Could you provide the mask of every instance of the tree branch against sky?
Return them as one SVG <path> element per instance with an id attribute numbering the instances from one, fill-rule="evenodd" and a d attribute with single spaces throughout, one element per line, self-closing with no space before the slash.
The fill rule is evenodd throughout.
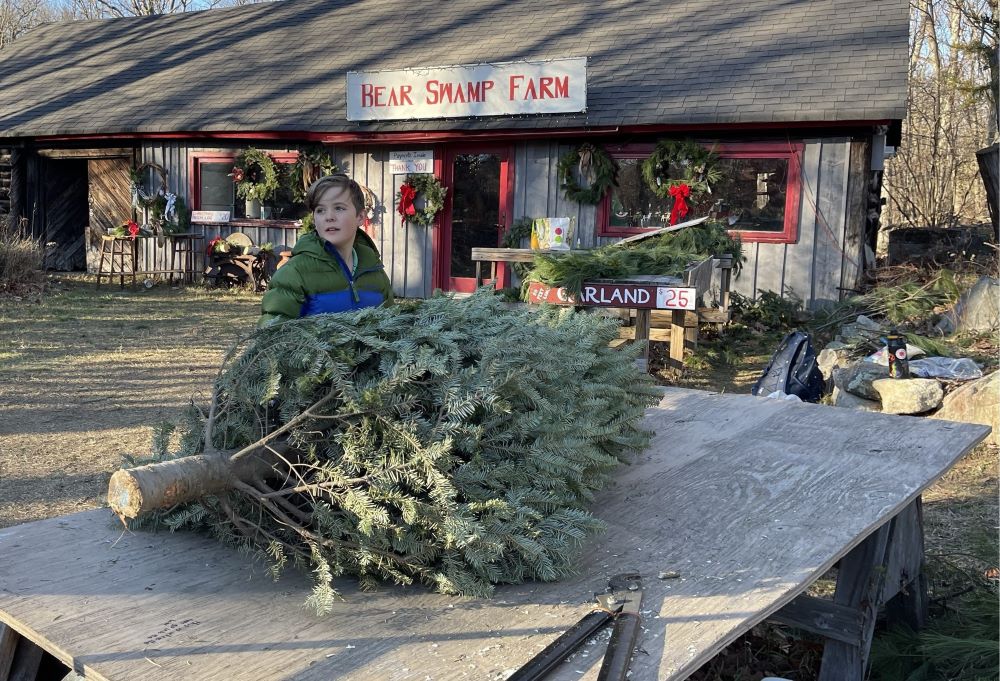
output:
<path id="1" fill-rule="evenodd" d="M 975 153 L 995 140 L 997 132 L 996 75 L 997 29 L 991 0 L 911 0 L 911 35 L 907 111 L 901 144 L 895 157 L 886 163 L 885 187 L 888 203 L 882 221 L 886 226 L 945 227 L 988 220 L 984 190 L 979 176 Z"/>

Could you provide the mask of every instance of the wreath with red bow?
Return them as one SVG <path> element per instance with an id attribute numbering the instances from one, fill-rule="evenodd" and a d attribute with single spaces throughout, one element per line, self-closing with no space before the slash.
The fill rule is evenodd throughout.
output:
<path id="1" fill-rule="evenodd" d="M 434 224 L 437 215 L 444 206 L 446 190 L 432 174 L 408 174 L 396 195 L 397 211 L 401 216 L 404 223 L 415 224 L 428 227 Z"/>
<path id="2" fill-rule="evenodd" d="M 721 180 L 721 172 L 717 166 L 717 156 L 709 150 L 692 140 L 661 140 L 655 147 L 653 152 L 642 164 L 642 174 L 649 188 L 659 197 L 665 199 L 673 199 L 669 221 L 672 225 L 685 218 L 689 211 L 688 200 L 693 199 L 704 193 L 711 193 L 711 185 Z"/>

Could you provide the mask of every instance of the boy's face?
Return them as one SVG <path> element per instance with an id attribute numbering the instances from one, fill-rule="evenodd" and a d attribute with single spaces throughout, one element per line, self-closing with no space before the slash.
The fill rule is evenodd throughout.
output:
<path id="1" fill-rule="evenodd" d="M 350 192 L 347 187 L 332 186 L 325 190 L 317 202 L 313 214 L 316 230 L 319 237 L 336 248 L 342 253 L 349 252 L 353 245 L 357 231 L 363 221 L 363 217 L 357 210 L 351 200 Z"/>

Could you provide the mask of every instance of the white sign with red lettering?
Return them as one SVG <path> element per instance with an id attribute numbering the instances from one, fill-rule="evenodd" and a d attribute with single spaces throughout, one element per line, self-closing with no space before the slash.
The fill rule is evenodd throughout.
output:
<path id="1" fill-rule="evenodd" d="M 656 291 L 656 309 L 696 310 L 697 292 L 695 288 L 662 287 L 658 287 Z"/>
<path id="2" fill-rule="evenodd" d="M 347 75 L 347 120 L 383 120 L 444 118 L 536 114 L 573 113 L 586 111 L 586 58 L 568 58 L 545 61 L 530 61 L 368 72 L 350 71 Z"/>

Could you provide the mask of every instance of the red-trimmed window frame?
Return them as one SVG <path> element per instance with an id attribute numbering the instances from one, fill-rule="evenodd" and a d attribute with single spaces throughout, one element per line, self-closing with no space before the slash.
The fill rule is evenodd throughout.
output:
<path id="1" fill-rule="evenodd" d="M 201 163 L 219 163 L 224 162 L 233 163 L 241 151 L 235 150 L 230 152 L 214 151 L 207 151 L 203 152 L 195 151 L 190 152 L 188 157 L 189 173 L 189 194 L 192 198 L 192 210 L 201 210 Z M 294 164 L 300 154 L 296 151 L 283 151 L 279 152 L 267 151 L 277 164 Z"/>
<path id="2" fill-rule="evenodd" d="M 788 160 L 788 175 L 784 216 L 784 229 L 779 231 L 730 230 L 731 234 L 738 236 L 745 243 L 795 243 L 798 238 L 799 213 L 801 182 L 801 160 L 804 144 L 800 142 L 766 142 L 711 144 L 701 145 L 723 158 L 775 158 Z M 652 228 L 610 228 L 611 194 L 610 190 L 597 206 L 596 219 L 599 237 L 623 237 L 648 232 Z M 654 144 L 632 144 L 609 148 L 608 152 L 614 159 L 646 159 L 654 149 Z"/>

